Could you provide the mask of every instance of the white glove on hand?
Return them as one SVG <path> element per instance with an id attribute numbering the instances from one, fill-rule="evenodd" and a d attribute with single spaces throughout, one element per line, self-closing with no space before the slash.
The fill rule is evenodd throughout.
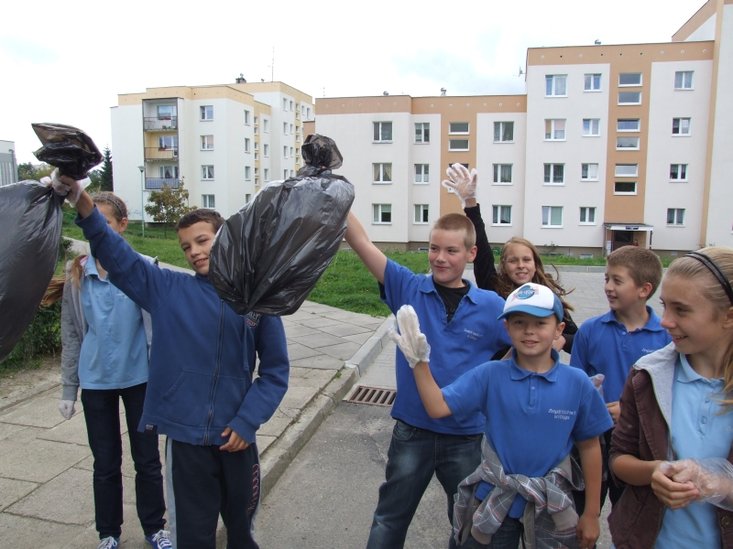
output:
<path id="1" fill-rule="evenodd" d="M 397 311 L 396 318 L 396 324 L 399 329 L 399 333 L 396 332 L 394 328 L 390 330 L 389 334 L 391 338 L 398 346 L 407 360 L 412 369 L 419 362 L 429 362 L 430 348 L 425 335 L 420 332 L 419 321 L 414 308 L 410 305 L 404 305 Z"/>
<path id="2" fill-rule="evenodd" d="M 63 182 L 59 175 L 58 169 L 54 169 L 50 177 L 45 177 L 41 179 L 41 183 L 52 187 L 55 193 L 66 198 L 71 205 L 75 206 L 84 189 L 92 182 L 88 177 L 78 181 L 64 175 Z"/>
<path id="3" fill-rule="evenodd" d="M 455 163 L 445 171 L 450 180 L 443 180 L 442 185 L 446 188 L 455 192 L 461 201 L 462 207 L 465 207 L 467 199 L 476 199 L 477 173 L 475 167 L 469 171 L 463 164 Z"/>
<path id="4" fill-rule="evenodd" d="M 60 400 L 58 404 L 58 409 L 62 416 L 67 420 L 71 419 L 75 412 L 75 401 L 69 400 Z"/>
<path id="5" fill-rule="evenodd" d="M 700 493 L 701 500 L 708 502 L 728 510 L 732 510 L 733 496 L 733 466 L 724 458 L 705 458 L 703 459 L 686 459 L 664 463 L 659 467 L 662 472 L 676 482 L 692 482 Z"/>

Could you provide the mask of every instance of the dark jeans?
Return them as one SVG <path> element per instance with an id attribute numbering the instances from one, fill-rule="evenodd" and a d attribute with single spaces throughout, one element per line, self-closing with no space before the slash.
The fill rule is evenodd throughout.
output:
<path id="1" fill-rule="evenodd" d="M 424 492 L 435 474 L 446 492 L 448 518 L 452 524 L 454 497 L 458 484 L 477 468 L 481 459 L 481 445 L 482 435 L 445 435 L 417 428 L 397 420 L 393 430 L 386 468 L 386 480 L 379 489 L 379 500 L 374 514 L 367 549 L 390 549 L 403 547 L 408 528 Z M 451 533 L 449 547 L 456 547 Z"/>
<path id="2" fill-rule="evenodd" d="M 93 471 L 93 484 L 96 527 L 101 538 L 110 536 L 120 537 L 123 518 L 122 445 L 119 402 L 121 397 L 124 407 L 130 447 L 136 473 L 135 480 L 137 514 L 145 535 L 151 535 L 164 527 L 165 503 L 157 434 L 137 432 L 144 402 L 146 383 L 123 389 L 101 390 L 82 389 L 81 395 L 89 443 L 94 458 Z"/>
<path id="3" fill-rule="evenodd" d="M 236 452 L 221 452 L 218 446 L 198 446 L 169 439 L 170 470 L 172 474 L 176 523 L 176 549 L 215 549 L 218 518 L 220 513 L 227 531 L 227 549 L 259 549 L 252 535 L 252 523 L 258 509 L 260 497 L 260 470 L 256 444 L 251 444 L 244 450 Z"/>
<path id="4" fill-rule="evenodd" d="M 602 456 L 602 479 L 600 497 L 600 508 L 603 509 L 607 494 L 611 502 L 612 506 L 620 499 L 624 489 L 624 485 L 615 479 L 609 469 L 609 464 L 610 446 L 613 428 L 607 431 L 600 437 Z M 582 515 L 585 507 L 585 491 L 573 491 L 573 498 L 578 515 Z M 574 456 L 579 461 L 579 456 L 576 448 L 573 448 Z"/>
<path id="5" fill-rule="evenodd" d="M 464 544 L 459 546 L 462 549 L 517 549 L 521 540 L 523 531 L 523 526 L 520 520 L 508 517 L 506 517 L 499 528 L 493 535 L 489 544 L 484 544 L 480 543 L 471 536 Z"/>

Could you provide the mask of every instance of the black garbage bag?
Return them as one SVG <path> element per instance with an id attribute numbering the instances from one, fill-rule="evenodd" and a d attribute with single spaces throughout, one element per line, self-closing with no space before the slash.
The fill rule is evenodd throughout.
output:
<path id="1" fill-rule="evenodd" d="M 305 165 L 294 178 L 271 182 L 261 189 L 249 203 L 227 220 L 218 233 L 210 253 L 209 278 L 220 296 L 238 313 L 245 314 L 251 311 L 264 314 L 283 315 L 291 314 L 299 308 L 335 255 L 346 230 L 346 218 L 354 198 L 353 185 L 344 177 L 332 174 L 331 170 L 341 166 L 342 157 L 335 143 L 330 138 L 316 134 L 308 136 L 302 148 Z"/>
<path id="2" fill-rule="evenodd" d="M 58 168 L 61 175 L 66 175 L 78 180 L 84 179 L 95 166 L 102 162 L 103 157 L 94 142 L 80 129 L 67 125 L 52 123 L 33 123 L 32 127 L 43 145 L 33 153 L 37 159 Z"/>
<path id="3" fill-rule="evenodd" d="M 61 208 L 64 199 L 55 194 L 51 188 L 34 181 L 24 181 L 0 187 L 0 361 L 4 361 L 33 319 L 54 272 L 58 254 L 63 215 Z"/>

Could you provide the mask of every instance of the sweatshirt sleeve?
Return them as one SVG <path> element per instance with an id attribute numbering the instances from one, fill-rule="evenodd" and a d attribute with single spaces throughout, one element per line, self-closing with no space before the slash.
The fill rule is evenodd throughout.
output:
<path id="1" fill-rule="evenodd" d="M 481 214 L 480 207 L 478 204 L 474 207 L 464 208 L 464 212 L 474 225 L 476 233 L 476 237 L 477 253 L 473 263 L 474 267 L 474 274 L 476 281 L 477 287 L 487 290 L 495 291 L 496 285 L 497 273 L 494 260 L 493 252 L 488 239 L 484 222 Z"/>
<path id="2" fill-rule="evenodd" d="M 242 402 L 236 416 L 229 425 L 241 438 L 250 443 L 255 440 L 255 435 L 260 426 L 271 418 L 280 404 L 288 388 L 289 371 L 290 367 L 283 324 L 279 317 L 262 315 L 255 330 L 255 344 L 258 362 L 257 376 Z"/>

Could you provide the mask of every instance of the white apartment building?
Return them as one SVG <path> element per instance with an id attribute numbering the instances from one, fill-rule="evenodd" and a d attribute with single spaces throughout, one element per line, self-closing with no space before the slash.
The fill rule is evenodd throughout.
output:
<path id="1" fill-rule="evenodd" d="M 144 219 L 143 204 L 147 203 L 150 191 L 161 189 L 165 185 L 176 189 L 182 184 L 189 192 L 189 205 L 217 209 L 225 218 L 237 212 L 267 181 L 293 177 L 302 164 L 300 149 L 304 139 L 303 124 L 314 117 L 314 105 L 311 97 L 281 82 L 263 82 L 249 83 L 238 77 L 236 83 L 193 87 L 185 86 L 149 88 L 143 93 L 120 94 L 111 115 L 114 189 L 127 203 L 131 219 Z"/>
<path id="2" fill-rule="evenodd" d="M 546 250 L 575 255 L 604 254 L 623 244 L 635 244 L 671 254 L 710 245 L 733 246 L 733 122 L 733 112 L 729 107 L 733 91 L 733 0 L 708 0 L 667 43 L 530 48 L 527 53 L 525 95 L 510 95 L 413 97 L 391 96 L 316 99 L 315 131 L 335 139 L 345 159 L 340 172 L 356 185 L 356 198 L 352 210 L 364 223 L 373 241 L 400 247 L 425 247 L 432 221 L 447 211 L 460 211 L 459 201 L 440 186 L 447 167 L 457 161 L 480 171 L 478 197 L 491 242 L 501 243 L 513 236 L 523 236 Z"/>
<path id="3" fill-rule="evenodd" d="M 0 140 L 0 187 L 18 182 L 18 169 L 15 154 L 15 145 L 13 141 Z"/>

